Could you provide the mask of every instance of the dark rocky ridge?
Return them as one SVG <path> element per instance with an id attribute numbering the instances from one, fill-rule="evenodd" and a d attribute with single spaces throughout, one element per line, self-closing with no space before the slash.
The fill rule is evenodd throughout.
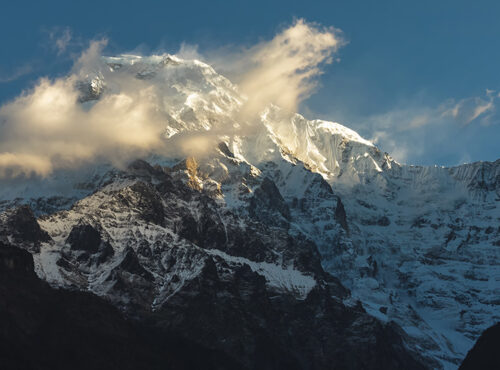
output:
<path id="1" fill-rule="evenodd" d="M 206 349 L 184 339 L 161 331 L 144 323 L 126 320 L 116 308 L 93 294 L 75 291 L 57 290 L 51 288 L 37 277 L 33 270 L 33 258 L 27 251 L 0 243 L 0 329 L 0 363 L 3 370 L 58 369 L 172 369 L 234 369 L 239 366 L 223 354 Z"/>
<path id="2" fill-rule="evenodd" d="M 266 290 L 264 279 L 245 265 L 237 270 L 232 281 L 222 281 L 213 263 L 206 265 L 200 278 L 190 283 L 188 287 L 174 297 L 155 315 L 163 327 L 204 343 L 211 348 L 218 348 L 251 369 L 402 369 L 422 369 L 427 368 L 406 350 L 401 338 L 401 330 L 395 326 L 382 324 L 359 309 L 347 308 L 332 297 L 327 288 L 315 288 L 303 302 L 289 295 L 273 296 Z M 218 340 L 214 342 L 214 332 Z"/>
<path id="3" fill-rule="evenodd" d="M 460 370 L 474 370 L 478 369 L 485 370 L 494 370 L 500 368 L 500 353 L 499 349 L 500 343 L 500 323 L 498 323 L 484 331 L 474 346 L 468 353 L 460 367 Z"/>
<path id="4" fill-rule="evenodd" d="M 41 229 L 30 207 L 25 205 L 9 210 L 1 215 L 0 224 L 0 241 L 8 235 L 19 245 L 34 252 L 39 251 L 40 243 L 49 241 L 50 237 L 47 232 Z"/>

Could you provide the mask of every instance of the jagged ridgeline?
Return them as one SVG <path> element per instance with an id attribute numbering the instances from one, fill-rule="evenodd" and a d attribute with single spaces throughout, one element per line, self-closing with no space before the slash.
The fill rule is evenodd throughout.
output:
<path id="1" fill-rule="evenodd" d="M 401 165 L 352 130 L 336 123 L 317 120 L 311 121 L 273 106 L 267 106 L 249 126 L 233 126 L 244 99 L 233 84 L 205 64 L 166 55 L 147 58 L 125 56 L 105 59 L 112 82 L 98 72 L 79 82 L 80 103 L 88 109 L 113 92 L 120 77 L 164 86 L 162 103 L 157 107 L 165 119 L 163 138 L 166 144 L 206 132 L 210 139 L 204 152 L 190 155 L 182 151 L 152 155 L 119 168 L 103 163 L 71 170 L 57 170 L 45 178 L 1 180 L 0 240 L 4 243 L 3 266 L 12 266 L 8 253 L 34 259 L 24 271 L 64 290 L 53 291 L 32 275 L 19 280 L 19 289 L 38 291 L 45 308 L 61 300 L 71 305 L 72 295 L 107 313 L 122 337 L 136 344 L 139 352 L 170 368 L 199 368 L 199 362 L 182 362 L 178 354 L 196 350 L 208 368 L 291 369 L 392 369 L 457 368 L 482 331 L 499 320 L 500 161 L 474 163 L 452 168 Z M 166 338 L 165 343 L 179 343 L 177 352 L 158 345 L 150 346 L 151 338 Z M 35 346 L 34 331 L 19 337 L 19 345 Z M 9 279 L 3 279 L 5 299 L 9 299 Z M 80 313 L 66 321 L 91 320 Z M 15 324 L 9 333 L 22 333 L 21 324 Z M 4 277 L 20 273 L 4 267 Z M 98 349 L 79 343 L 89 354 Z M 104 340 L 114 333 L 95 334 Z M 19 306 L 27 304 L 19 297 Z"/>

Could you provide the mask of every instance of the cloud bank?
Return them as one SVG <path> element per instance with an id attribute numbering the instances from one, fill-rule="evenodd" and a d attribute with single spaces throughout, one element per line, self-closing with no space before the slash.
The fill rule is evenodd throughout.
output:
<path id="1" fill-rule="evenodd" d="M 0 177 L 11 177 L 34 174 L 44 176 L 59 168 L 71 168 L 96 159 L 103 159 L 120 166 L 128 159 L 151 152 L 160 152 L 163 145 L 161 137 L 163 127 L 157 122 L 164 122 L 158 114 L 152 89 L 138 85 L 137 89 L 127 88 L 122 92 L 106 94 L 89 109 L 79 102 L 80 91 L 75 87 L 78 80 L 88 67 L 92 68 L 101 63 L 100 54 L 106 41 L 94 41 L 75 63 L 75 69 L 70 76 L 52 81 L 46 78 L 41 79 L 34 89 L 0 108 Z"/>
<path id="2" fill-rule="evenodd" d="M 133 75 L 113 74 L 101 56 L 107 40 L 98 40 L 91 43 L 75 62 L 71 73 L 64 78 L 50 79 L 42 78 L 35 87 L 0 108 L 0 177 L 33 176 L 46 176 L 58 169 L 74 168 L 83 164 L 98 161 L 109 162 L 119 167 L 133 159 L 151 154 L 168 154 L 174 150 L 189 151 L 192 146 L 200 147 L 204 137 L 214 133 L 202 132 L 176 146 L 174 141 L 165 139 L 166 126 L 171 118 L 164 108 L 165 90 L 171 88 L 156 84 L 151 80 L 137 78 Z M 233 60 L 239 86 L 246 99 L 241 111 L 234 115 L 234 119 L 251 121 L 266 105 L 273 103 L 289 110 L 295 110 L 302 99 L 308 97 L 315 85 L 314 80 L 321 72 L 321 65 L 331 62 L 333 54 L 342 43 L 336 30 L 298 20 L 268 41 L 262 42 L 248 49 Z M 82 104 L 78 83 L 92 75 L 99 76 L 112 89 L 96 86 L 100 91 L 100 99 Z M 63 53 L 71 39 L 71 32 L 66 30 L 55 39 L 58 52 Z M 183 45 L 181 54 L 186 57 L 198 55 L 196 50 Z"/>

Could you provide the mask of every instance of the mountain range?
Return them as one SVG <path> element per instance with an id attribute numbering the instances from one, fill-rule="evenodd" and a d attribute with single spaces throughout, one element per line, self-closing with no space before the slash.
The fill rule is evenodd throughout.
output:
<path id="1" fill-rule="evenodd" d="M 28 177 L 0 180 L 0 241 L 4 246 L 5 273 L 20 274 L 15 265 L 27 266 L 20 283 L 2 291 L 8 299 L 9 288 L 32 291 L 17 303 L 32 306 L 27 297 L 39 294 L 46 308 L 56 303 L 89 305 L 89 310 L 63 319 L 73 324 L 88 320 L 90 329 L 101 330 L 96 311 L 108 315 L 124 343 L 133 343 L 142 357 L 179 369 L 183 357 L 198 356 L 211 368 L 308 369 L 456 369 L 484 330 L 500 320 L 500 161 L 470 163 L 451 168 L 403 165 L 352 130 L 335 122 L 310 120 L 269 103 L 250 123 L 238 122 L 245 98 L 234 84 L 205 63 L 165 54 L 147 57 L 124 55 L 101 60 L 106 73 L 98 69 L 78 80 L 79 103 L 88 108 L 117 89 L 116 81 L 133 79 L 161 87 L 162 100 L 157 109 L 164 121 L 163 141 L 171 150 L 137 159 L 119 167 L 104 162 L 89 164 L 76 169 L 61 169 L 43 178 Z M 184 142 L 196 146 L 204 138 L 203 151 L 178 150 Z M 19 341 L 34 347 L 33 330 L 28 328 Z M 104 333 L 90 333 L 105 343 L 113 337 L 112 327 Z M 150 344 L 153 338 L 173 344 L 168 351 Z M 200 362 L 195 361 L 185 368 L 198 368 Z M 4 307 L 4 316 L 16 313 Z M 25 320 L 10 320 L 22 326 Z"/>

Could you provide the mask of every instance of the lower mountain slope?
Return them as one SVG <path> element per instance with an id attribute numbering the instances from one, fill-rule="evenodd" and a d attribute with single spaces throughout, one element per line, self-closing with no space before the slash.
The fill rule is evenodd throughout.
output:
<path id="1" fill-rule="evenodd" d="M 26 251 L 13 246 L 0 243 L 0 336 L 0 359 L 2 370 L 59 369 L 181 369 L 192 370 L 201 368 L 214 369 L 233 369 L 239 366 L 221 353 L 214 352 L 136 321 L 126 320 L 120 312 L 109 303 L 90 293 L 52 288 L 35 275 L 32 255 Z"/>
<path id="2" fill-rule="evenodd" d="M 128 318 L 203 349 L 208 353 L 222 353 L 232 368 L 265 369 L 361 369 L 425 369 L 424 360 L 406 348 L 404 332 L 394 323 L 383 323 L 367 314 L 360 304 L 344 305 L 349 293 L 339 281 L 323 270 L 316 244 L 296 230 L 290 232 L 289 211 L 272 180 L 255 174 L 255 168 L 242 166 L 238 182 L 248 184 L 239 193 L 238 201 L 248 205 L 236 213 L 227 207 L 214 180 L 205 176 L 193 158 L 172 167 L 153 167 L 142 161 L 135 162 L 115 180 L 77 203 L 71 209 L 42 217 L 37 221 L 26 207 L 5 212 L 1 217 L 0 238 L 33 252 L 36 273 L 54 286 L 69 290 L 78 297 L 77 291 L 92 292 L 118 307 Z M 26 221 L 22 224 L 11 221 L 20 218 L 20 212 Z M 235 185 L 228 180 L 224 186 Z"/>

